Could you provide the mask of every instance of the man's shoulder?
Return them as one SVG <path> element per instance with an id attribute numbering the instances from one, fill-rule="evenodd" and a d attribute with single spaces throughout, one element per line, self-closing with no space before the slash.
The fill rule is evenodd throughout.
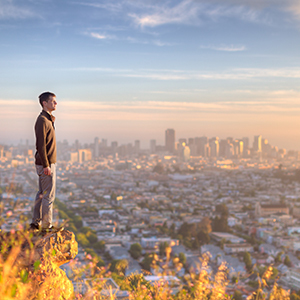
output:
<path id="1" fill-rule="evenodd" d="M 41 113 L 40 113 L 37 118 L 36 121 L 35 125 L 37 126 L 40 125 L 51 125 L 51 123 L 49 119 L 44 115 Z"/>

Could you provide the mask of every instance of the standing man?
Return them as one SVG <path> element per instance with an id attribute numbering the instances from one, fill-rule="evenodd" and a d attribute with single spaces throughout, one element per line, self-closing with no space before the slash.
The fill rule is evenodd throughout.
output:
<path id="1" fill-rule="evenodd" d="M 36 121 L 35 125 L 36 147 L 35 159 L 36 169 L 39 179 L 38 183 L 39 187 L 35 200 L 32 222 L 30 225 L 31 230 L 41 230 L 42 234 L 58 231 L 52 226 L 53 208 L 53 203 L 55 198 L 56 180 L 56 143 L 54 122 L 56 118 L 51 114 L 56 108 L 57 104 L 56 99 L 56 95 L 50 92 L 44 92 L 39 97 L 39 101 L 43 109 Z"/>

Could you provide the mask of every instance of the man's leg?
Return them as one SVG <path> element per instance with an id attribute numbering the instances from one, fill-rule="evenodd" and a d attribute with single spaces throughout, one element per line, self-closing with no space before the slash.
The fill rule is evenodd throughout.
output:
<path id="1" fill-rule="evenodd" d="M 38 179 L 38 183 L 39 189 L 36 195 L 33 212 L 32 224 L 38 227 L 41 225 L 42 216 L 41 207 L 43 195 L 43 193 L 41 181 L 41 176 L 43 173 L 43 166 L 39 165 L 36 165 L 36 171 L 39 177 Z"/>
<path id="2" fill-rule="evenodd" d="M 56 179 L 56 166 L 55 164 L 51 164 L 50 169 L 51 167 L 51 175 L 47 175 L 43 174 L 41 177 L 41 184 L 43 193 L 42 204 L 42 228 L 49 228 L 52 226 L 53 208 L 53 203 L 55 199 Z"/>

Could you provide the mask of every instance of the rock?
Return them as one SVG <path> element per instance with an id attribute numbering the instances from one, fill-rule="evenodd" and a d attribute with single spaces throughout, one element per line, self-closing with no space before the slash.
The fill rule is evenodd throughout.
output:
<path id="1" fill-rule="evenodd" d="M 34 242 L 35 250 L 35 258 L 39 259 L 40 257 L 44 258 L 50 255 L 52 260 L 57 266 L 61 266 L 61 265 L 66 263 L 75 258 L 78 253 L 78 245 L 75 239 L 75 234 L 67 230 L 63 230 L 63 231 L 46 235 L 46 236 L 38 239 Z"/>
<path id="2" fill-rule="evenodd" d="M 58 267 L 68 262 L 72 259 L 74 259 L 78 252 L 78 245 L 75 239 L 75 235 L 71 232 L 66 230 L 60 232 L 49 234 L 43 237 L 37 238 L 37 240 L 33 241 L 35 250 L 33 260 L 41 262 L 39 272 L 35 272 L 32 279 L 38 284 L 39 295 L 40 299 L 71 299 L 74 292 L 72 282 L 67 277 L 64 271 Z"/>
<path id="3" fill-rule="evenodd" d="M 18 289 L 20 293 L 26 284 L 26 295 L 17 295 L 17 299 L 38 299 L 42 300 L 72 299 L 74 292 L 72 283 L 67 277 L 64 271 L 58 267 L 75 258 L 78 252 L 78 245 L 75 239 L 75 235 L 71 231 L 64 230 L 60 232 L 48 234 L 43 237 L 39 235 L 33 236 L 25 232 L 17 232 L 14 234 L 4 234 L 0 235 L 0 249 L 2 249 L 0 257 L 0 276 L 4 276 L 1 273 L 1 265 L 6 266 L 3 270 L 5 269 L 8 277 L 15 277 L 17 281 L 18 274 L 28 274 L 28 280 L 24 280 L 24 282 L 19 284 Z M 13 270 L 11 275 L 7 273 L 9 269 Z"/>

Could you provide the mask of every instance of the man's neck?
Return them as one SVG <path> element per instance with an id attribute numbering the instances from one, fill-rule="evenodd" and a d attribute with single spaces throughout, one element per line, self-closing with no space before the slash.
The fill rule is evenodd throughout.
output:
<path id="1" fill-rule="evenodd" d="M 52 115 L 52 112 L 45 109 L 42 109 L 50 115 Z"/>

